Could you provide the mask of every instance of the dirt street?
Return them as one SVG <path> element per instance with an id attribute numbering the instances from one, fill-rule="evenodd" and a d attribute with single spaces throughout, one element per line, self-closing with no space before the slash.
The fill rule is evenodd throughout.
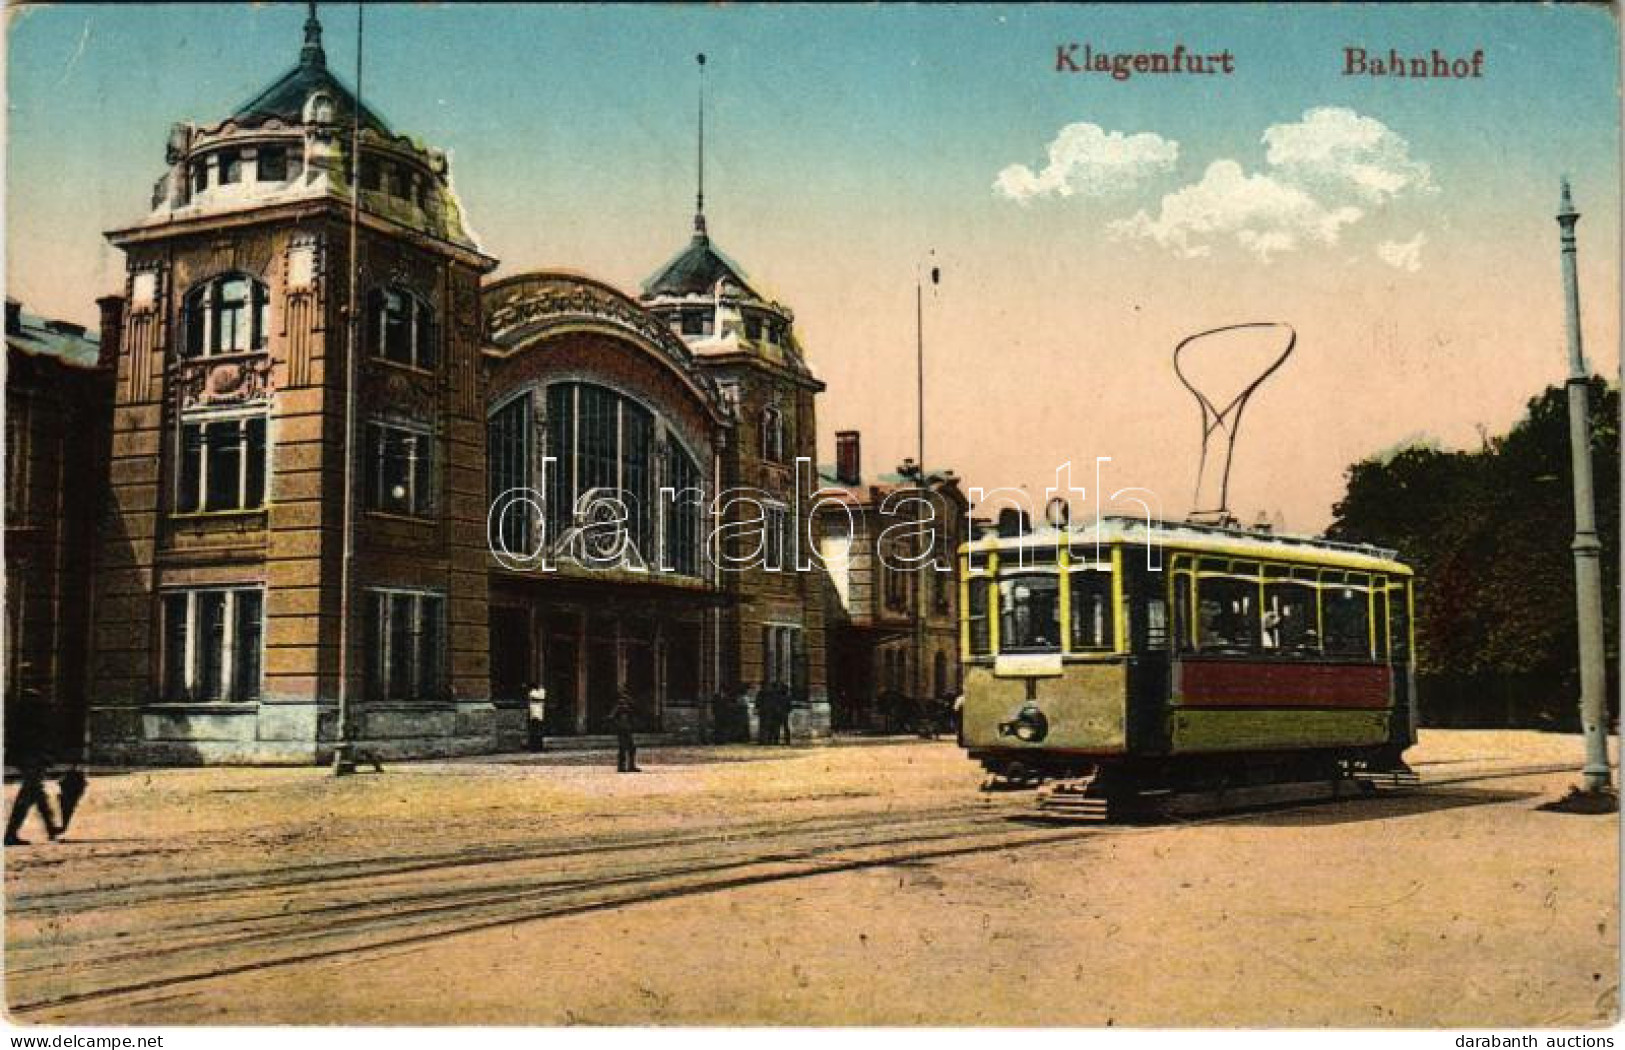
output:
<path id="1" fill-rule="evenodd" d="M 1541 812 L 1574 778 L 1578 738 L 1530 733 L 1429 731 L 1412 755 L 1425 786 L 1380 798 L 1135 827 L 1061 825 L 1033 820 L 1031 793 L 978 794 L 979 772 L 948 742 L 899 741 L 790 749 L 739 747 L 648 750 L 643 776 L 616 776 L 611 756 L 578 753 L 406 764 L 338 780 L 317 769 L 168 770 L 97 776 L 67 842 L 7 850 L 7 998 L 14 1022 L 300 1023 L 1548 1026 L 1603 1024 L 1618 1013 L 1617 818 Z"/>

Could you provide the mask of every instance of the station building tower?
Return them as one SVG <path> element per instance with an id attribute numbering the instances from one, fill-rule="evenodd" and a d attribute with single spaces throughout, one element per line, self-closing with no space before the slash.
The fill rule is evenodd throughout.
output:
<path id="1" fill-rule="evenodd" d="M 791 724 L 796 735 L 828 735 L 830 722 L 825 673 L 822 573 L 799 570 L 813 552 L 811 490 L 817 487 L 815 398 L 825 385 L 814 376 L 798 338 L 791 309 L 757 292 L 741 268 L 715 245 L 708 232 L 704 211 L 702 136 L 702 172 L 691 239 L 686 247 L 645 282 L 640 302 L 678 334 L 717 386 L 735 424 L 721 450 L 718 475 L 723 490 L 754 491 L 751 501 L 733 501 L 720 506 L 719 532 L 728 537 L 728 554 L 748 566 L 719 574 L 728 595 L 721 626 L 724 689 L 743 687 L 753 691 L 770 682 L 783 682 L 803 702 Z M 797 463 L 807 476 L 798 496 Z M 750 525 L 758 515 L 766 517 L 764 526 Z M 758 545 L 760 558 L 749 557 Z"/>
<path id="2" fill-rule="evenodd" d="M 100 760 L 136 763 L 322 761 L 342 740 L 376 756 L 490 750 L 499 716 L 489 699 L 480 279 L 495 267 L 465 225 L 444 155 L 395 132 L 329 71 L 313 3 L 296 66 L 217 124 L 176 123 L 169 135 L 165 170 L 143 219 L 106 234 L 128 260 L 113 425 L 110 502 L 100 541 L 89 710 L 91 751 Z M 346 529 L 354 546 L 346 572 Z"/>

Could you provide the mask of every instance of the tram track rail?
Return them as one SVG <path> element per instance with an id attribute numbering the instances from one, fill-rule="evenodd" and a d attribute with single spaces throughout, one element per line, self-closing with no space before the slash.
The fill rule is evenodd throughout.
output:
<path id="1" fill-rule="evenodd" d="M 21 1018 L 45 1020 L 90 1009 L 115 1015 L 119 1006 L 183 993 L 198 982 L 284 967 L 411 949 L 462 934 L 758 885 L 1008 850 L 1055 846 L 1106 836 L 1167 830 L 1167 826 L 1057 825 L 1027 820 L 1034 812 L 1013 799 L 996 806 L 977 798 L 961 804 L 897 813 L 882 811 L 789 821 L 718 825 L 675 833 L 637 833 L 584 842 L 509 843 L 373 859 L 284 864 L 257 872 L 239 869 L 177 883 L 148 878 L 129 885 L 18 892 L 8 902 L 7 985 L 11 1009 Z M 1573 766 L 1539 765 L 1425 778 L 1410 794 L 1479 781 L 1569 771 Z M 1185 828 L 1257 816 L 1230 812 L 1179 822 Z"/>

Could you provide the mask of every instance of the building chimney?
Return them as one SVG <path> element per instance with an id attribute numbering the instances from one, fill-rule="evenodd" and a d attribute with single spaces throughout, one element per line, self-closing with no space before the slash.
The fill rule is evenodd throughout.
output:
<path id="1" fill-rule="evenodd" d="M 836 432 L 836 478 L 839 483 L 849 486 L 858 486 L 861 482 L 861 463 L 860 434 L 857 430 Z"/>
<path id="2" fill-rule="evenodd" d="M 100 310 L 100 343 L 98 357 L 98 367 L 115 369 L 122 343 L 122 327 L 124 315 L 125 301 L 123 297 L 118 295 L 108 295 L 98 299 L 97 303 Z"/>
<path id="3" fill-rule="evenodd" d="M 8 297 L 6 301 L 6 330 L 7 334 L 21 332 L 21 302 Z"/>

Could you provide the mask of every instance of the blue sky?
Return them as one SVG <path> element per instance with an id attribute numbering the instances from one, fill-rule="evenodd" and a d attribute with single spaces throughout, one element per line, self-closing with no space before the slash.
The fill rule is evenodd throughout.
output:
<path id="1" fill-rule="evenodd" d="M 1601 368 L 1617 361 L 1618 34 L 1609 10 L 1593 6 L 1433 5 L 658 7 L 378 4 L 367 7 L 367 101 L 398 129 L 452 152 L 456 184 L 474 228 L 508 273 L 539 267 L 575 268 L 631 289 L 685 241 L 692 209 L 695 52 L 709 54 L 707 210 L 717 242 L 795 311 L 815 367 L 831 386 L 820 408 L 821 431 L 857 425 L 882 464 L 907 454 L 913 413 L 897 396 L 912 380 L 912 275 L 931 249 L 948 277 L 931 315 L 935 415 L 985 419 L 991 389 L 1014 419 L 1052 419 L 1067 433 L 1018 456 L 960 426 L 930 436 L 941 456 L 1000 485 L 1041 479 L 1059 455 L 1137 462 L 1136 474 L 1175 489 L 1181 452 L 1145 431 L 1195 427 L 1163 360 L 1179 332 L 1284 310 L 1306 331 L 1297 389 L 1277 401 L 1347 398 L 1350 376 L 1383 373 L 1362 400 L 1397 406 L 1331 435 L 1290 484 L 1252 478 L 1312 519 L 1330 499 L 1347 460 L 1420 430 L 1465 443 L 1480 424 L 1503 429 L 1548 376 L 1544 355 L 1559 345 L 1554 212 L 1559 174 L 1572 173 L 1580 206 L 1588 333 Z M 93 320 L 95 296 L 117 287 L 120 262 L 99 233 L 140 216 L 161 166 L 170 121 L 216 122 L 297 60 L 304 4 L 273 5 L 77 5 L 12 11 L 8 56 L 8 284 L 34 311 Z M 1362 217 L 1334 228 L 1333 239 L 1263 256 L 1220 234 L 1183 256 L 1145 231 L 1170 229 L 1169 197 L 1200 183 L 1213 161 L 1229 161 L 1248 179 L 1270 178 L 1265 129 L 1297 126 L 1318 108 L 1377 123 L 1428 176 L 1409 191 L 1356 202 Z M 1077 123 L 1177 144 L 1177 159 L 1112 192 L 1012 200 L 992 188 L 1009 165 L 1040 171 L 1060 130 Z M 1103 50 L 1231 50 L 1232 77 L 1107 77 L 1053 72 L 1056 45 L 1076 41 Z M 1482 80 L 1418 81 L 1342 77 L 1342 47 L 1487 56 Z M 1029 381 L 1079 364 L 1091 375 L 1084 423 Z M 330 65 L 353 80 L 355 6 L 322 6 Z M 1463 390 L 1459 412 L 1419 419 L 1418 383 L 1451 383 Z M 1386 265 L 1376 253 L 1386 243 L 1408 265 Z M 1154 427 L 1138 414 L 1145 403 L 1161 406 Z M 1124 225 L 1139 211 L 1149 220 L 1135 236 Z M 1267 442 L 1297 440 L 1286 421 Z M 1511 335 L 1525 356 L 1489 343 Z M 1371 348 L 1393 357 L 1371 368 Z"/>

